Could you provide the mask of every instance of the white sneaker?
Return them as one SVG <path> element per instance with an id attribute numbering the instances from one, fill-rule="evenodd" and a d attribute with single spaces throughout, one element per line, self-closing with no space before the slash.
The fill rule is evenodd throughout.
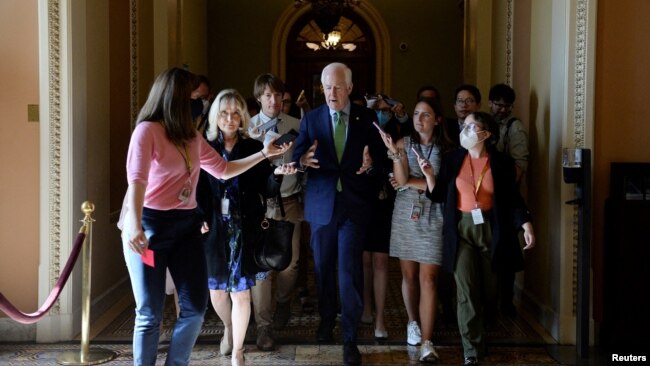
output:
<path id="1" fill-rule="evenodd" d="M 416 346 L 420 344 L 421 342 L 421 332 L 419 326 L 416 321 L 410 321 L 407 325 L 407 342 L 409 345 Z"/>
<path id="2" fill-rule="evenodd" d="M 424 362 L 434 363 L 438 361 L 439 357 L 434 347 L 432 342 L 429 340 L 425 340 L 420 348 L 420 352 L 419 361 Z"/>

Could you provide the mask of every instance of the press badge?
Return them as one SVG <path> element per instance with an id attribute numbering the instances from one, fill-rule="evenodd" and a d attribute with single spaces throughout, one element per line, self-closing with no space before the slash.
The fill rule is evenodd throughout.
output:
<path id="1" fill-rule="evenodd" d="M 422 212 L 422 208 L 423 208 L 421 204 L 413 204 L 412 207 L 410 215 L 410 219 L 414 221 L 418 221 L 420 217 Z"/>
<path id="2" fill-rule="evenodd" d="M 229 214 L 229 203 L 230 203 L 228 198 L 222 198 L 221 201 L 221 214 L 224 216 L 228 216 Z"/>
<path id="3" fill-rule="evenodd" d="M 190 182 L 191 181 L 187 181 L 182 188 L 179 194 L 178 199 L 183 202 L 186 203 L 189 199 L 191 195 L 192 192 L 192 188 Z"/>
<path id="4" fill-rule="evenodd" d="M 474 208 L 476 209 L 472 209 L 471 211 L 473 222 L 476 225 L 482 224 L 485 222 L 484 221 L 481 209 L 479 208 Z"/>

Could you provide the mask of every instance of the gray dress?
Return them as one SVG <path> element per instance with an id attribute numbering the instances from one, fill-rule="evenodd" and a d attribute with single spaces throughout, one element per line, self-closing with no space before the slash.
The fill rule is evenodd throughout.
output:
<path id="1" fill-rule="evenodd" d="M 441 204 L 433 202 L 426 197 L 424 191 L 419 192 L 415 187 L 397 192 L 393 213 L 390 246 L 390 256 L 421 263 L 436 264 L 440 265 L 442 261 L 442 236 L 443 218 Z M 439 148 L 433 144 L 423 145 L 417 143 L 413 144 L 410 138 L 406 137 L 404 143 L 409 165 L 409 176 L 419 178 L 423 177 L 415 155 L 411 148 L 412 144 L 417 151 L 431 163 L 435 172 L 439 172 L 440 168 L 441 156 Z M 421 212 L 418 220 L 412 219 L 414 206 L 420 206 Z"/>

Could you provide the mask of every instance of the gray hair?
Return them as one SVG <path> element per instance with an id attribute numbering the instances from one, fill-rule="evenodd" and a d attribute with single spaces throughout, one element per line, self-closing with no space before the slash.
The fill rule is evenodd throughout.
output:
<path id="1" fill-rule="evenodd" d="M 338 62 L 328 64 L 322 71 L 321 76 L 321 83 L 324 83 L 324 76 L 327 72 L 334 71 L 340 69 L 344 71 L 345 80 L 348 87 L 352 86 L 352 72 L 350 68 L 346 65 L 342 63 Z"/>

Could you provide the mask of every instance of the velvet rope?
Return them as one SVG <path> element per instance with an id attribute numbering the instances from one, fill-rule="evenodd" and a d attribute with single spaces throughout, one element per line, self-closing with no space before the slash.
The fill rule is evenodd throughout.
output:
<path id="1" fill-rule="evenodd" d="M 19 310 L 10 302 L 6 298 L 1 292 L 0 295 L 0 310 L 7 314 L 12 319 L 23 324 L 31 324 L 36 322 L 43 318 L 53 305 L 58 298 L 71 273 L 83 245 L 86 234 L 80 232 L 77 237 L 73 248 L 62 273 L 44 304 L 34 313 L 24 313 Z"/>

